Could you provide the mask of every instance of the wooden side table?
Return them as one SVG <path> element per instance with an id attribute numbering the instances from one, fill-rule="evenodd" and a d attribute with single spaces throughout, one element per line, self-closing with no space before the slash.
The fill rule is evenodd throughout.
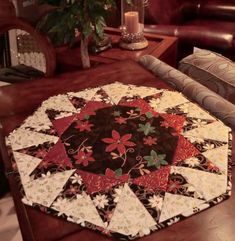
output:
<path id="1" fill-rule="evenodd" d="M 174 67 L 176 67 L 177 51 L 177 37 L 172 37 L 146 33 L 145 36 L 149 42 L 149 46 L 143 50 L 139 50 L 133 51 L 121 49 L 119 46 L 120 30 L 115 28 L 106 28 L 105 32 L 111 36 L 112 42 L 112 48 L 109 49 L 97 54 L 90 54 L 90 58 L 92 66 L 95 66 L 101 64 L 113 63 L 114 62 L 129 59 L 137 60 L 142 56 L 147 54 L 152 55 L 157 58 Z M 65 72 L 77 70 L 81 68 L 80 52 L 79 48 L 67 49 L 69 48 L 58 48 L 57 51 L 57 62 L 58 72 Z"/>

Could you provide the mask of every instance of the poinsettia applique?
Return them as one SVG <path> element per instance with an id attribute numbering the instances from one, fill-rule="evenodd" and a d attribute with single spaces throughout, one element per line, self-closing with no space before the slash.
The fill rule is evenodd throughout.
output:
<path id="1" fill-rule="evenodd" d="M 87 166 L 89 162 L 94 161 L 95 161 L 93 157 L 92 156 L 93 152 L 92 151 L 88 152 L 86 152 L 82 150 L 80 150 L 77 155 L 74 156 L 75 160 L 76 158 L 76 163 L 78 164 L 82 164 L 83 166 Z"/>
<path id="2" fill-rule="evenodd" d="M 154 138 L 150 136 L 146 136 L 148 137 L 144 137 L 143 140 L 145 145 L 151 146 L 157 144 L 157 138 Z"/>
<path id="3" fill-rule="evenodd" d="M 91 131 L 91 127 L 95 125 L 92 124 L 88 122 L 90 121 L 83 121 L 85 122 L 79 121 L 75 127 L 76 128 L 80 130 L 82 133 L 82 131 L 86 131 L 90 132 Z"/>
<path id="4" fill-rule="evenodd" d="M 127 122 L 126 118 L 120 117 L 116 117 L 115 120 L 116 123 L 121 124 L 126 124 L 127 123 L 126 120 Z"/>
<path id="5" fill-rule="evenodd" d="M 126 147 L 132 147 L 136 145 L 134 142 L 128 141 L 131 139 L 132 135 L 133 134 L 126 134 L 121 137 L 119 133 L 115 130 L 113 130 L 112 133 L 112 138 L 103 138 L 102 141 L 108 144 L 110 144 L 106 147 L 105 151 L 107 152 L 111 152 L 117 149 L 121 155 L 125 153 L 126 153 Z"/>

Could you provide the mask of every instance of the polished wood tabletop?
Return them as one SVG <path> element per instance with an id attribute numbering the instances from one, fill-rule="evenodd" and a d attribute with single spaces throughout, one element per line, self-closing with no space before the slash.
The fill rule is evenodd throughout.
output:
<path id="1" fill-rule="evenodd" d="M 172 89 L 161 80 L 157 78 L 137 63 L 130 60 L 100 66 L 93 69 L 84 71 L 67 73 L 56 77 L 39 80 L 21 84 L 17 84 L 0 88 L 0 121 L 2 125 L 0 142 L 5 166 L 14 200 L 19 221 L 23 237 L 25 241 L 86 241 L 107 241 L 113 239 L 83 228 L 78 225 L 50 216 L 28 206 L 23 205 L 21 201 L 21 197 L 14 174 L 11 173 L 12 169 L 7 152 L 6 153 L 3 137 L 15 128 L 29 115 L 39 106 L 42 101 L 53 95 L 70 91 L 77 91 L 89 87 L 93 87 L 118 81 L 123 83 L 150 86 L 161 88 Z M 235 195 L 232 195 L 229 199 L 220 204 L 162 230 L 140 239 L 140 241 L 224 241 L 235 241 L 235 226 Z M 233 163 L 235 160 L 235 137 L 233 143 Z M 233 185 L 233 192 L 235 189 L 235 185 Z M 235 175 L 235 168 L 232 173 Z M 232 135 L 235 136 L 235 130 Z"/>
<path id="2" fill-rule="evenodd" d="M 105 31 L 107 35 L 111 38 L 112 47 L 104 51 L 97 53 L 90 53 L 90 60 L 92 66 L 102 64 L 112 63 L 118 61 L 122 61 L 128 59 L 136 60 L 145 55 L 151 55 L 174 67 L 178 66 L 177 65 L 177 50 L 178 40 L 176 37 L 159 35 L 157 34 L 145 33 L 145 36 L 148 41 L 148 47 L 140 50 L 129 50 L 123 49 L 119 47 L 119 42 L 121 37 L 121 33 L 120 29 L 107 27 Z M 70 49 L 66 47 L 60 47 L 56 49 L 56 56 L 58 69 L 57 71 L 61 73 L 64 72 L 73 71 L 81 67 L 81 60 L 79 63 L 80 55 L 80 51 L 79 46 L 75 46 L 74 48 Z"/>

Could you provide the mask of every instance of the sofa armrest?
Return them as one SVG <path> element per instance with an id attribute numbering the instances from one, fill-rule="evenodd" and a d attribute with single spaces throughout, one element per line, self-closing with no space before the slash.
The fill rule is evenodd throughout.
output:
<path id="1" fill-rule="evenodd" d="M 231 1 L 219 0 L 221 1 L 211 1 L 203 3 L 203 2 L 198 6 L 197 13 L 199 17 L 213 18 L 216 19 L 231 20 L 235 22 L 235 2 L 231 3 Z"/>
<path id="2" fill-rule="evenodd" d="M 198 0 L 193 1 L 183 0 L 179 1 L 175 0 L 149 0 L 148 9 L 147 7 L 145 23 L 150 24 L 174 24 L 179 25 L 184 23 L 191 19 L 198 18 L 211 18 L 219 20 L 219 19 L 226 20 L 235 21 L 235 1 L 217 0 L 212 1 Z"/>
<path id="3" fill-rule="evenodd" d="M 181 13 L 181 17 L 183 22 L 196 17 L 199 18 L 209 18 L 226 20 L 235 21 L 235 2 L 230 0 L 219 0 L 209 1 L 201 0 L 193 1 L 183 0 L 181 3 L 180 11 Z"/>
<path id="4" fill-rule="evenodd" d="M 184 0 L 178 1 L 180 0 L 148 0 L 148 6 L 146 10 L 145 19 L 145 23 L 148 24 L 175 24 L 177 25 L 182 23 L 197 16 L 199 8 L 201 7 L 201 2 L 203 2 L 203 0 L 192 1 Z"/>
<path id="5" fill-rule="evenodd" d="M 139 63 L 141 64 L 163 80 L 177 90 L 181 92 L 190 99 L 197 103 L 216 117 L 220 119 L 234 130 L 235 130 L 235 106 L 231 103 L 207 88 L 186 75 L 177 70 L 154 57 L 149 55 L 145 55 L 139 59 Z"/>
<path id="6" fill-rule="evenodd" d="M 174 25 L 145 25 L 144 30 L 145 32 L 150 33 L 165 35 L 174 36 L 179 38 L 179 43 L 187 43 L 193 46 L 202 46 L 205 48 L 217 48 L 219 45 L 221 49 L 233 49 L 234 43 L 234 38 L 232 34 L 227 32 L 222 29 L 219 31 L 215 31 L 215 30 L 211 28 L 211 29 L 206 26 L 197 25 L 193 26 L 188 25 L 184 26 Z"/>

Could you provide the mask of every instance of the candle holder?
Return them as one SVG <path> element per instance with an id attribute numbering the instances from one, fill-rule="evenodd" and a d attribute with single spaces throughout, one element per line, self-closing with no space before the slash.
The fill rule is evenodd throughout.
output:
<path id="1" fill-rule="evenodd" d="M 121 0 L 121 37 L 119 45 L 122 48 L 130 50 L 139 50 L 147 47 L 148 46 L 148 42 L 144 36 L 143 29 L 144 31 L 144 9 L 146 5 L 147 1 L 145 0 Z"/>

